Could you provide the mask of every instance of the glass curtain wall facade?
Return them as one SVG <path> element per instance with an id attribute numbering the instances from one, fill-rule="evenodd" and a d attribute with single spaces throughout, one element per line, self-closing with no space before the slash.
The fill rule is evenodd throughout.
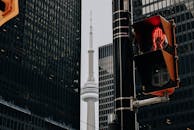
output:
<path id="1" fill-rule="evenodd" d="M 154 15 L 160 15 L 164 17 L 169 20 L 174 18 L 176 25 L 176 38 L 178 46 L 179 66 L 180 88 L 176 89 L 174 94 L 170 98 L 170 102 L 146 107 L 140 108 L 138 114 L 138 120 L 140 124 L 140 130 L 190 130 L 194 129 L 194 1 L 192 0 L 145 0 L 137 1 L 139 0 L 134 0 L 134 10 L 139 10 L 134 12 L 134 20 L 135 22 L 147 17 Z M 140 98 L 145 97 L 138 91 L 138 97 Z"/>
<path id="2" fill-rule="evenodd" d="M 20 10 L 19 15 L 4 25 L 0 29 L 0 129 L 7 130 L 60 130 L 73 129 L 80 130 L 80 65 L 81 43 L 81 0 L 19 0 L 19 6 Z"/>
<path id="3" fill-rule="evenodd" d="M 100 130 L 107 130 L 108 128 L 108 115 L 114 112 L 114 108 L 115 88 L 113 74 L 113 45 L 111 44 L 107 44 L 107 45 L 99 47 L 99 124 Z"/>

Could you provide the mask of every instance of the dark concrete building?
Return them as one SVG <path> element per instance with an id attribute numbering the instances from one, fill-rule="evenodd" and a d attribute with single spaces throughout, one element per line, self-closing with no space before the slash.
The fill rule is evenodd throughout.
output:
<path id="1" fill-rule="evenodd" d="M 76 130 L 80 130 L 80 81 L 81 29 L 81 0 L 19 0 L 19 6 L 20 10 L 19 15 L 5 24 L 0 29 L 0 130 L 65 130 L 69 129 Z"/>

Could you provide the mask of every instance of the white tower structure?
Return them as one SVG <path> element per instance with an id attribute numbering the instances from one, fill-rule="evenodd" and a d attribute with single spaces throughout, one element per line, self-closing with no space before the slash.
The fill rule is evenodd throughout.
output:
<path id="1" fill-rule="evenodd" d="M 97 83 L 95 83 L 94 75 L 93 62 L 94 64 L 93 57 L 94 52 L 93 47 L 93 40 L 92 23 L 92 13 L 89 14 L 91 15 L 90 22 L 90 33 L 89 42 L 88 59 L 88 71 L 89 73 L 87 82 L 83 86 L 81 94 L 82 94 L 82 98 L 86 103 L 87 101 L 87 130 L 98 130 L 95 127 L 95 103 L 98 99 L 98 90 Z"/>

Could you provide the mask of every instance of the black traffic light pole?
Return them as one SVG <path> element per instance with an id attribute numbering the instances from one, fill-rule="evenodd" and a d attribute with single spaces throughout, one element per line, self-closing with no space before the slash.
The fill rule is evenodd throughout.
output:
<path id="1" fill-rule="evenodd" d="M 131 25 L 132 24 L 131 19 L 132 14 L 131 11 L 131 0 L 113 0 L 113 45 L 114 51 L 113 49 L 114 59 L 114 69 L 115 79 L 116 89 L 116 93 L 115 106 L 116 104 L 115 113 L 118 119 L 114 122 L 109 124 L 109 129 L 112 130 L 135 130 L 136 123 L 135 121 L 136 115 L 134 111 L 131 111 L 130 107 L 130 103 L 131 99 L 135 96 L 134 89 L 134 76 L 133 55 L 133 51 L 131 33 L 132 32 Z"/>
<path id="2" fill-rule="evenodd" d="M 135 63 L 133 58 L 134 56 L 133 47 L 133 43 L 132 26 L 131 26 L 133 21 L 132 16 L 132 0 L 113 0 L 113 52 L 115 83 L 116 86 L 115 111 L 113 118 L 109 120 L 109 124 L 108 129 L 111 130 L 138 130 L 138 128 L 136 120 L 136 113 L 135 109 L 139 107 L 168 101 L 169 100 L 168 95 L 164 95 L 163 97 L 157 97 L 141 100 L 136 100 L 135 83 Z"/>

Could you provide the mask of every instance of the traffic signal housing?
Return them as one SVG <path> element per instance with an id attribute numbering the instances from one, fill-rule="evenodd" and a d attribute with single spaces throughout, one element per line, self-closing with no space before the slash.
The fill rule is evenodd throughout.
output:
<path id="1" fill-rule="evenodd" d="M 154 16 L 141 21 L 136 23 L 135 22 L 133 26 L 135 34 L 136 43 L 138 47 L 138 55 L 135 55 L 134 59 L 135 61 L 136 67 L 139 74 L 141 80 L 142 88 L 143 93 L 148 94 L 150 94 L 158 96 L 164 96 L 165 94 L 169 95 L 173 93 L 175 89 L 175 88 L 179 86 L 178 73 L 178 59 L 176 47 L 177 49 L 177 47 L 175 35 L 175 25 L 173 21 L 168 21 L 164 18 L 160 16 Z"/>
<path id="2" fill-rule="evenodd" d="M 0 26 L 1 26 L 8 21 L 19 14 L 19 11 L 18 0 L 0 0 Z"/>

